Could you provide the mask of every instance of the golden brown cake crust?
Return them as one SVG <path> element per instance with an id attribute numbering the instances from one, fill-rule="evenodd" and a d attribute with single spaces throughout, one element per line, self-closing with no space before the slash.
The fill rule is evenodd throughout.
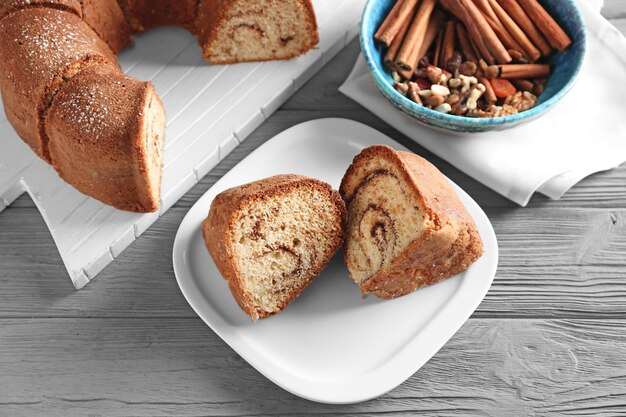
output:
<path id="1" fill-rule="evenodd" d="M 40 7 L 32 7 L 13 12 L 0 20 L 0 84 L 3 102 L 9 120 L 17 132 L 38 155 L 47 160 L 44 139 L 40 137 L 40 118 L 49 104 L 50 94 L 62 81 L 69 71 L 75 71 L 77 66 L 90 61 L 109 62 L 114 65 L 115 57 L 105 43 L 77 15 L 60 10 Z"/>
<path id="2" fill-rule="evenodd" d="M 0 19 L 9 14 L 23 9 L 32 8 L 37 8 L 54 9 L 67 12 L 72 13 L 85 21 L 96 33 L 99 37 L 107 43 L 114 53 L 118 52 L 125 46 L 131 42 L 130 33 L 130 28 L 116 0 L 3 0 L 0 4 Z"/>
<path id="3" fill-rule="evenodd" d="M 465 270 L 483 254 L 483 248 L 481 238 L 472 218 L 444 176 L 430 163 L 417 155 L 407 152 L 399 152 L 385 145 L 374 145 L 365 149 L 356 157 L 343 178 L 340 190 L 350 212 L 350 202 L 361 185 L 354 182 L 357 171 L 365 160 L 379 158 L 391 161 L 401 174 L 404 180 L 418 199 L 432 224 L 419 238 L 409 244 L 400 254 L 371 277 L 361 283 L 363 294 L 370 293 L 382 298 L 393 298 L 407 294 L 423 286 L 430 285 L 457 274 Z M 350 256 L 346 250 L 346 257 Z"/>
<path id="4" fill-rule="evenodd" d="M 100 38 L 106 42 L 115 55 L 124 47 L 131 43 L 131 29 L 117 1 L 118 0 L 81 0 L 83 15 L 83 19 L 96 33 Z"/>
<path id="5" fill-rule="evenodd" d="M 286 174 L 271 177 L 229 189 L 217 195 L 213 201 L 207 218 L 202 225 L 203 236 L 209 252 L 222 276 L 226 280 L 235 299 L 241 308 L 255 320 L 273 315 L 264 311 L 256 309 L 253 301 L 243 289 L 241 277 L 236 268 L 232 248 L 228 243 L 232 240 L 234 223 L 238 210 L 245 204 L 265 199 L 270 196 L 287 194 L 290 190 L 302 187 L 314 188 L 328 195 L 339 213 L 342 227 L 346 216 L 345 205 L 338 192 L 322 181 L 300 175 Z M 344 238 L 340 237 L 331 243 L 335 250 L 319 263 L 317 269 L 311 272 L 312 277 L 290 292 L 287 300 L 280 306 L 277 312 L 282 310 L 306 288 L 327 264 L 343 242 Z"/>
<path id="6" fill-rule="evenodd" d="M 0 19 L 13 12 L 28 8 L 34 8 L 38 7 L 55 9 L 69 12 L 77 15 L 77 16 L 82 18 L 82 6 L 80 0 L 3 0 L 0 4 Z"/>
<path id="7" fill-rule="evenodd" d="M 158 208 L 158 199 L 146 192 L 146 185 L 141 182 L 141 177 L 135 170 L 147 165 L 143 132 L 144 118 L 149 98 L 156 95 L 152 84 L 127 77 L 116 68 L 104 65 L 93 65 L 66 82 L 56 96 L 49 110 L 46 121 L 50 149 L 51 163 L 63 179 L 80 191 L 119 209 L 138 212 L 152 212 Z"/>
<path id="8" fill-rule="evenodd" d="M 195 18 L 199 0 L 118 0 L 121 7 L 134 32 L 139 33 L 151 28 L 162 26 L 177 26 L 182 27 L 195 33 Z"/>

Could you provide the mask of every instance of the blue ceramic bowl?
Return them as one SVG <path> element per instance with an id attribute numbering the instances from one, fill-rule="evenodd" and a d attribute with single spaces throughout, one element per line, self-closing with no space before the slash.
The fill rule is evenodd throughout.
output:
<path id="1" fill-rule="evenodd" d="M 394 90 L 391 74 L 383 66 L 384 49 L 373 38 L 375 32 L 394 4 L 396 0 L 368 0 L 365 7 L 362 18 L 360 36 L 361 49 L 376 85 L 383 94 L 395 107 L 426 125 L 458 132 L 478 132 L 507 129 L 540 117 L 555 105 L 572 87 L 583 63 L 586 47 L 586 29 L 580 12 L 574 0 L 540 0 L 541 3 L 570 36 L 574 43 L 566 51 L 554 54 L 548 61 L 551 65 L 551 74 L 543 94 L 539 96 L 536 106 L 526 111 L 513 115 L 495 118 L 472 118 L 440 113 L 415 103 Z"/>

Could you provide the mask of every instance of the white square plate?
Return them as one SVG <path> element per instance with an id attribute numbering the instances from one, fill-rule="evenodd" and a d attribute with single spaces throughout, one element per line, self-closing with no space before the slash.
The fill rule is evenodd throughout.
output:
<path id="1" fill-rule="evenodd" d="M 497 242 L 492 226 L 483 211 L 465 192 L 453 184 L 455 190 L 474 218 L 484 243 L 485 254 L 465 272 L 443 282 L 394 300 L 382 300 L 370 295 L 363 299 L 359 288 L 350 278 L 339 253 L 317 279 L 284 311 L 275 316 L 254 322 L 239 308 L 208 252 L 201 235 L 201 225 L 215 196 L 225 189 L 276 174 L 295 173 L 318 178 L 337 188 L 345 171 L 356 154 L 363 148 L 372 144 L 383 143 L 400 150 L 405 148 L 381 133 L 365 125 L 345 119 L 322 119 L 302 123 L 281 133 L 257 149 L 218 181 L 189 211 L 178 230 L 173 251 L 174 270 L 182 292 L 195 311 L 215 332 L 253 367 L 282 388 L 306 399 L 328 403 L 351 403 L 367 400 L 383 394 L 405 381 L 435 354 L 472 314 L 487 292 L 495 275 L 498 258 Z"/>

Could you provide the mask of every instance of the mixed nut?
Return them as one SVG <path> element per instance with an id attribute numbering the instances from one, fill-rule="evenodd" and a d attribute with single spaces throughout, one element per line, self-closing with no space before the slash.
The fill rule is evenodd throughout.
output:
<path id="1" fill-rule="evenodd" d="M 500 73 L 497 65 L 488 65 L 483 59 L 477 63 L 470 61 L 462 61 L 462 56 L 459 52 L 455 52 L 446 65 L 446 70 L 430 64 L 428 57 L 422 58 L 411 80 L 405 80 L 396 70 L 392 71 L 395 90 L 414 102 L 439 112 L 471 117 L 497 117 L 515 114 L 532 108 L 535 104 L 545 85 L 546 79 L 538 79 L 533 81 L 523 80 L 519 90 L 508 80 L 499 80 L 498 83 L 504 82 L 510 86 L 512 94 L 508 94 L 505 90 L 494 90 L 492 83 Z M 500 95 L 495 91 L 504 91 Z"/>

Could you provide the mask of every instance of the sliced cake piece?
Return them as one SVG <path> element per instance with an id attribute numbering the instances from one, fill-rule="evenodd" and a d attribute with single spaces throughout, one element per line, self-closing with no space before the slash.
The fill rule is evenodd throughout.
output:
<path id="1" fill-rule="evenodd" d="M 290 0 L 286 1 L 266 0 L 249 1 L 245 0 L 199 0 L 196 28 L 206 61 L 216 64 L 228 64 L 237 62 L 256 61 L 293 58 L 306 52 L 318 43 L 318 34 L 314 11 L 310 0 Z"/>
<path id="2" fill-rule="evenodd" d="M 433 284 L 464 271 L 483 254 L 482 241 L 472 218 L 444 176 L 428 161 L 412 153 L 396 151 L 388 146 L 375 145 L 367 148 L 354 158 L 341 183 L 340 192 L 346 204 L 348 214 L 346 230 L 345 261 L 352 278 L 361 288 L 363 294 L 371 293 L 382 298 L 394 298 L 410 293 L 421 287 Z"/>
<path id="3" fill-rule="evenodd" d="M 165 127 L 165 115 L 163 106 L 151 83 L 139 81 L 126 76 L 116 68 L 108 65 L 91 65 L 64 83 L 54 98 L 45 120 L 51 163 L 63 179 L 80 191 L 105 203 L 123 210 L 139 212 L 156 212 L 159 200 Z"/>
<path id="4" fill-rule="evenodd" d="M 304 290 L 321 271 L 341 245 L 343 240 L 342 226 L 345 219 L 345 207 L 340 195 L 324 182 L 299 175 L 279 175 L 226 190 L 215 197 L 202 228 L 206 245 L 220 272 L 228 282 L 230 289 L 241 308 L 255 320 L 273 315 L 281 311 Z"/>

